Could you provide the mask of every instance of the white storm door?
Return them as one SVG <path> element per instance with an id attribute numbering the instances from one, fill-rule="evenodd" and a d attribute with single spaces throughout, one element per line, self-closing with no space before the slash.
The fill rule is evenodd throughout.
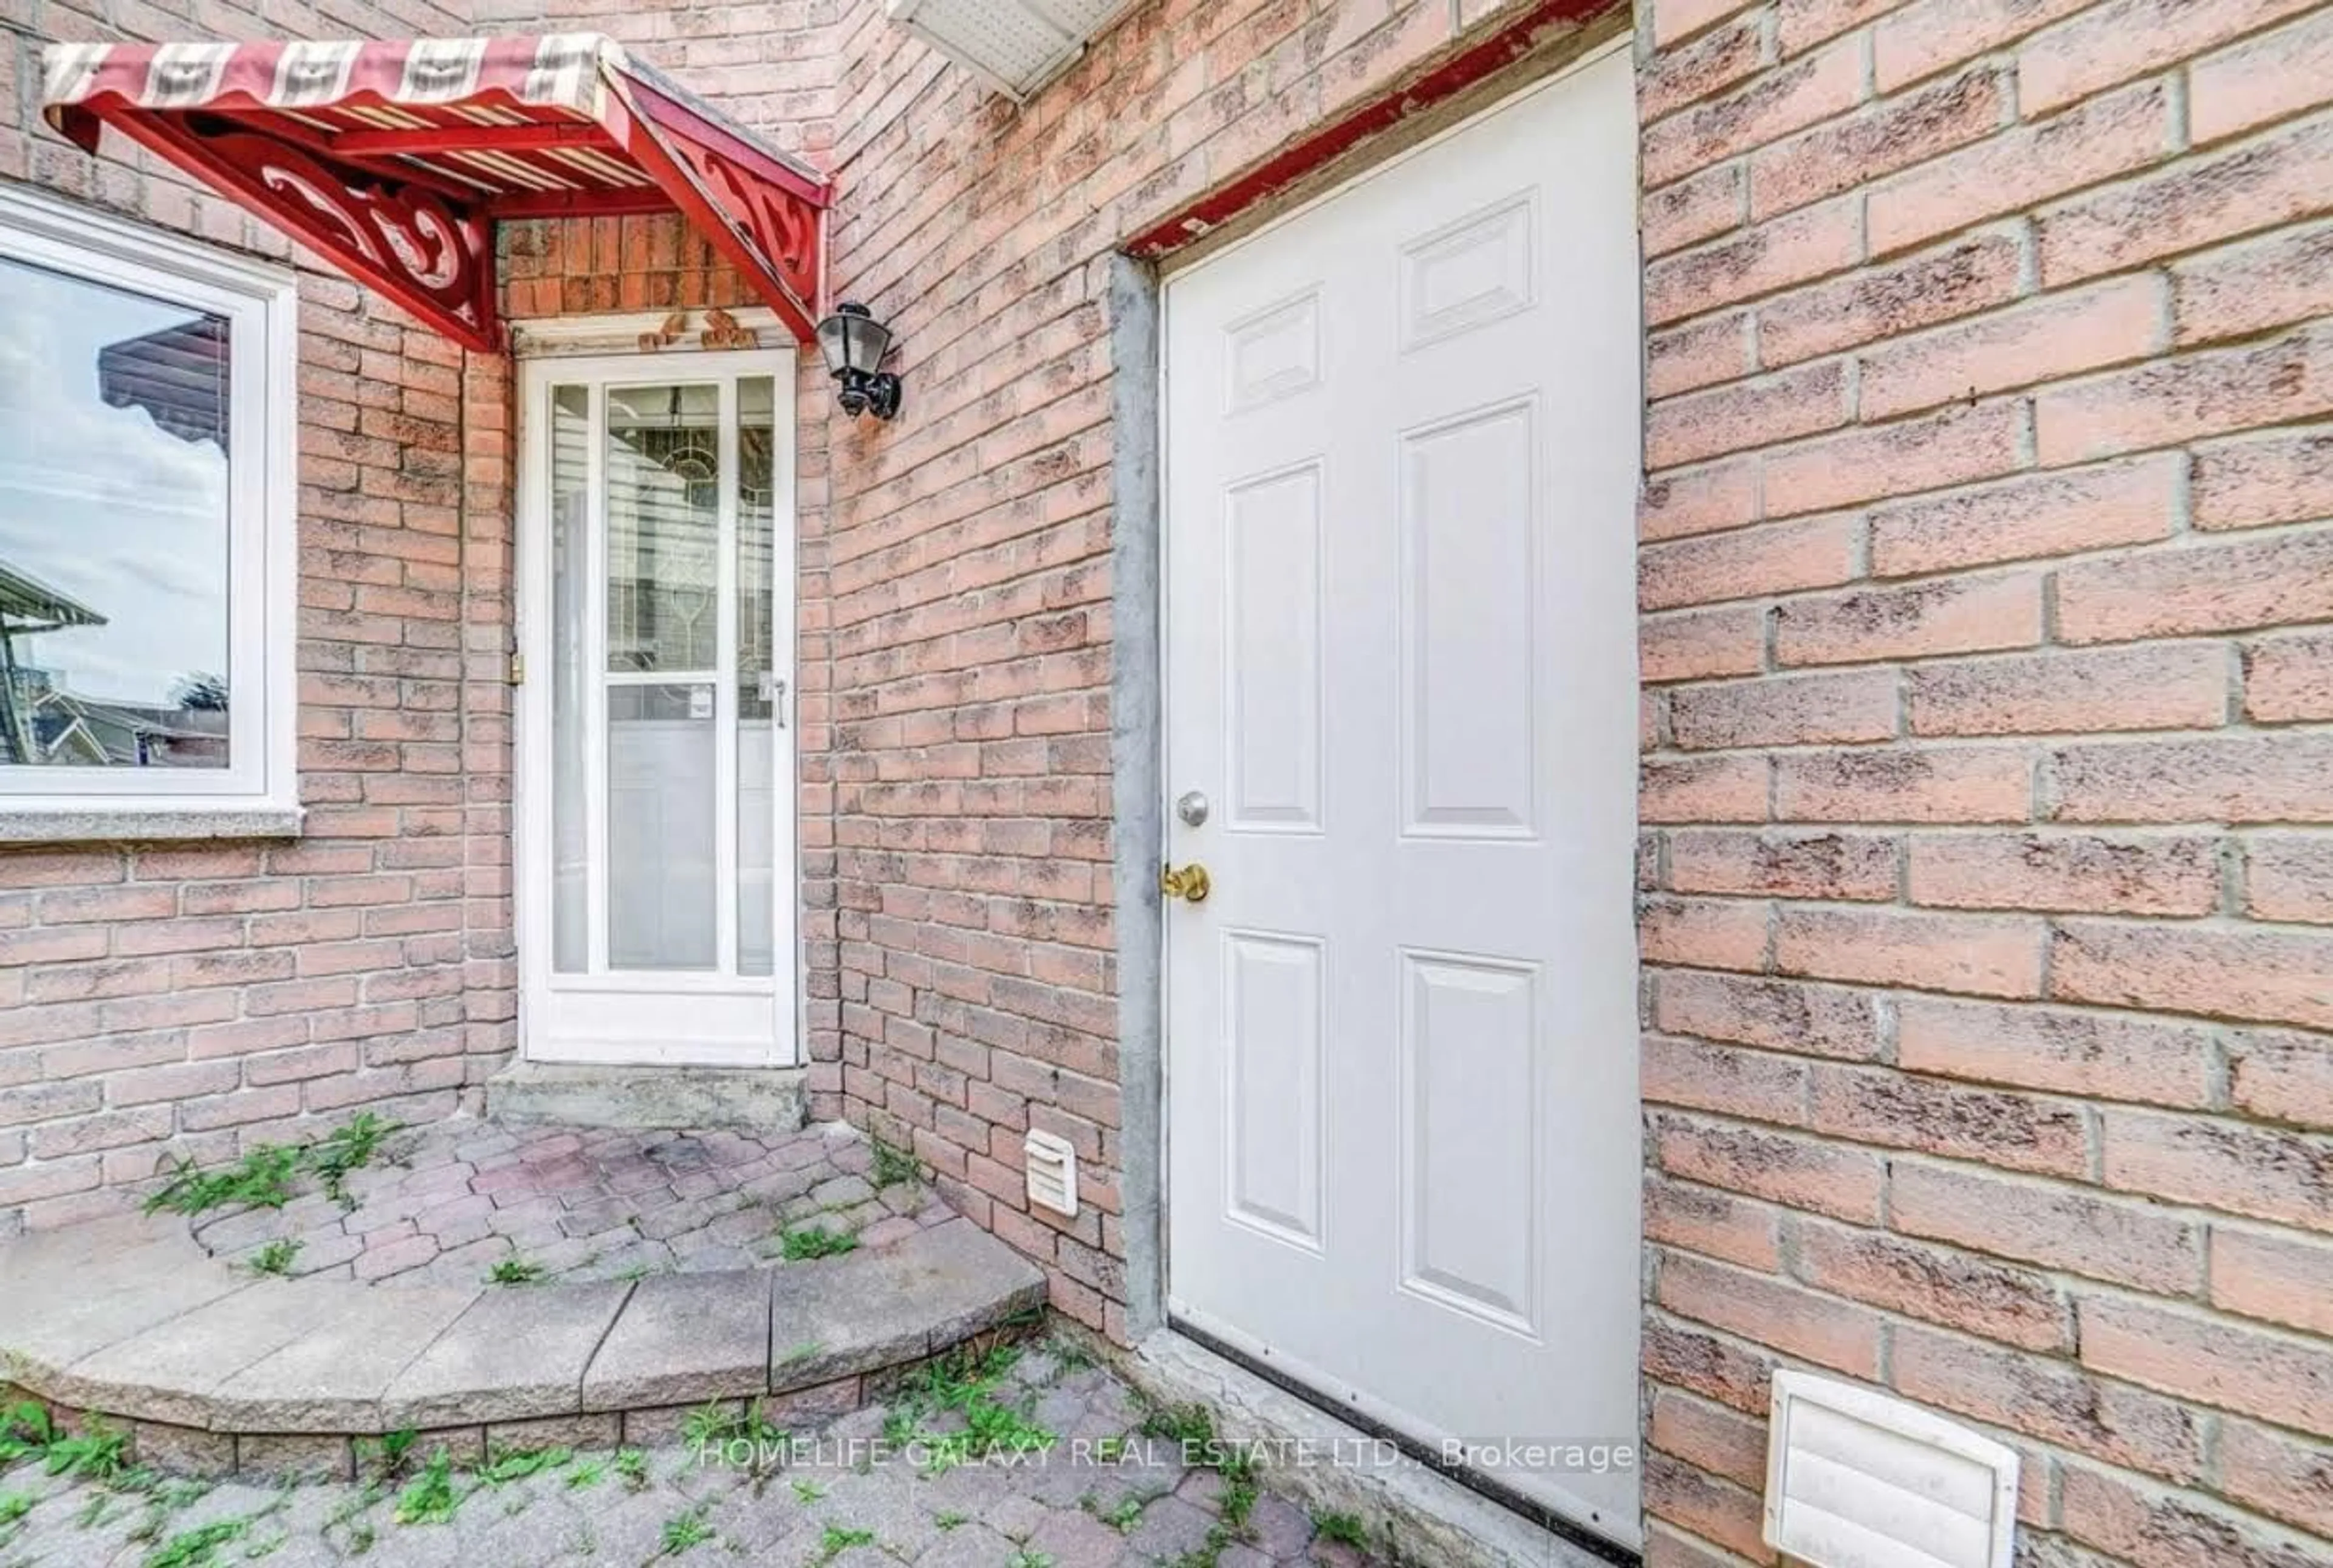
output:
<path id="1" fill-rule="evenodd" d="M 519 934 L 523 1050 L 531 1061 L 743 1066 L 792 1064 L 798 1043 L 794 753 L 791 725 L 793 618 L 793 361 L 785 355 L 744 352 L 525 361 L 521 384 L 520 615 Z"/>
<path id="2" fill-rule="evenodd" d="M 1166 290 L 1167 855 L 1212 872 L 1211 897 L 1167 906 L 1170 1308 L 1176 1318 L 1419 1442 L 1637 1442 L 1640 1157 L 1633 886 L 1637 736 L 1634 541 L 1641 406 L 1632 83 L 1624 52 L 1577 68 L 1169 281 Z M 1483 1466 L 1486 1478 L 1612 1541 L 1639 1540 L 1634 1471 L 1529 1462 Z"/>

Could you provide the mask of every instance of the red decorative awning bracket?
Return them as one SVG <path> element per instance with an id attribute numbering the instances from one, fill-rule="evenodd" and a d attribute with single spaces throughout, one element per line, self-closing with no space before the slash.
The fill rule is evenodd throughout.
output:
<path id="1" fill-rule="evenodd" d="M 493 226 L 496 220 L 678 211 L 700 229 L 802 342 L 824 312 L 823 250 L 829 186 L 821 175 L 767 145 L 597 34 L 534 37 L 379 43 L 54 44 L 46 51 L 44 114 L 56 130 L 92 153 L 105 125 L 255 213 L 466 346 L 492 352 L 504 346 L 494 273 Z"/>

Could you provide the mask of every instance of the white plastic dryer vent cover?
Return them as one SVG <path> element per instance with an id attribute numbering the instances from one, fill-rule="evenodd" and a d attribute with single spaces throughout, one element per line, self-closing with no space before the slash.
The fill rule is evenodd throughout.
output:
<path id="1" fill-rule="evenodd" d="M 1045 1130 L 1032 1130 L 1024 1140 L 1027 1196 L 1032 1202 L 1074 1218 L 1079 1211 L 1076 1151 L 1065 1138 Z"/>
<path id="2" fill-rule="evenodd" d="M 1815 1568 L 2011 1568 L 2020 1457 L 2008 1447 L 1908 1402 L 1836 1380 L 1784 1370 L 1773 1375 L 1764 1530 L 1766 1543 Z"/>
<path id="3" fill-rule="evenodd" d="M 1018 101 L 1023 101 L 1078 59 L 1090 41 L 1131 7 L 1136 0 L 886 0 L 890 18 Z"/>

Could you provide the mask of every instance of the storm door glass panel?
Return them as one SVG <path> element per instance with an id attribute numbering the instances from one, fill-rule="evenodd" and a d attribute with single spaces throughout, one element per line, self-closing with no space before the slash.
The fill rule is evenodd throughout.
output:
<path id="1" fill-rule="evenodd" d="M 717 958 L 715 801 L 717 792 L 714 685 L 705 682 L 612 686 L 608 692 L 609 745 L 609 958 L 612 969 L 712 969 Z"/>
<path id="2" fill-rule="evenodd" d="M 706 385 L 609 389 L 607 669 L 611 673 L 713 673 L 718 666 L 717 615 L 720 474 L 718 387 Z"/>
<path id="3" fill-rule="evenodd" d="M 606 900 L 609 965 L 615 969 L 713 969 L 719 962 L 719 730 L 722 468 L 718 386 L 610 387 L 604 452 L 607 715 Z"/>
<path id="4" fill-rule="evenodd" d="M 737 666 L 737 887 L 738 974 L 763 977 L 773 973 L 773 924 L 777 777 L 774 719 L 780 697 L 775 688 L 773 382 L 759 376 L 739 381 L 739 482 L 736 580 Z"/>
<path id="5" fill-rule="evenodd" d="M 583 385 L 552 388 L 550 410 L 551 468 L 549 489 L 552 557 L 552 755 L 553 967 L 558 973 L 585 973 L 590 962 L 589 709 L 596 696 L 596 662 L 588 653 L 591 508 L 590 504 L 590 393 Z"/>

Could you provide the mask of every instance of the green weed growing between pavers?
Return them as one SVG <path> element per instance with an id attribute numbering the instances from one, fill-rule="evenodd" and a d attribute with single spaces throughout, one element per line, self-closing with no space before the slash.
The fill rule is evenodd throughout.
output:
<path id="1" fill-rule="evenodd" d="M 144 1203 L 146 1212 L 168 1211 L 192 1217 L 219 1207 L 282 1208 L 297 1195 L 297 1184 L 302 1174 L 317 1176 L 326 1193 L 345 1207 L 352 1206 L 345 1186 L 348 1175 L 371 1162 L 389 1136 L 400 1126 L 367 1111 L 317 1140 L 293 1146 L 263 1144 L 248 1149 L 235 1164 L 206 1171 L 183 1157 L 173 1162 L 168 1181 Z"/>
<path id="2" fill-rule="evenodd" d="M 573 1457 L 572 1448 L 561 1447 L 531 1450 L 504 1450 L 494 1455 L 486 1466 L 478 1472 L 480 1479 L 489 1485 L 503 1486 L 566 1467 Z"/>
<path id="3" fill-rule="evenodd" d="M 790 1434 L 764 1417 L 762 1400 L 756 1399 L 741 1407 L 733 1407 L 715 1398 L 690 1411 L 682 1420 L 681 1438 L 702 1457 L 706 1450 L 717 1450 L 727 1444 L 742 1441 L 754 1445 L 758 1451 L 769 1451 L 783 1444 Z"/>
<path id="4" fill-rule="evenodd" d="M 418 1440 L 417 1431 L 410 1426 L 386 1434 L 378 1439 L 359 1438 L 356 1442 L 356 1456 L 360 1474 L 376 1480 L 390 1479 L 401 1475 L 408 1467 Z"/>
<path id="5" fill-rule="evenodd" d="M 210 1560 L 197 1531 L 192 1540 L 161 1540 L 170 1517 L 209 1493 L 210 1482 L 167 1478 L 148 1468 L 129 1464 L 129 1434 L 95 1417 L 87 1418 L 77 1433 L 62 1428 L 43 1407 L 33 1400 L 18 1400 L 0 1409 L 0 1469 L 19 1462 L 35 1462 L 46 1475 L 91 1488 L 73 1516 L 77 1528 L 99 1529 L 120 1518 L 125 1509 L 142 1503 L 144 1514 L 127 1532 L 130 1543 L 153 1546 L 147 1558 L 181 1568 L 196 1568 Z M 6 1544 L 36 1500 L 19 1495 L 0 1496 L 0 1544 Z"/>
<path id="6" fill-rule="evenodd" d="M 499 1259 L 486 1274 L 486 1282 L 494 1285 L 515 1286 L 531 1284 L 542 1280 L 546 1271 L 542 1265 L 516 1256 Z"/>
<path id="7" fill-rule="evenodd" d="M 37 1500 L 29 1495 L 18 1493 L 0 1493 L 0 1547 L 8 1544 L 18 1532 L 22 1522 L 30 1513 Z"/>
<path id="8" fill-rule="evenodd" d="M 365 1111 L 303 1150 L 303 1163 L 319 1177 L 328 1196 L 345 1206 L 350 1202 L 344 1185 L 348 1174 L 370 1165 L 382 1145 L 400 1125 Z"/>
<path id="9" fill-rule="evenodd" d="M 666 1522 L 660 1534 L 665 1554 L 677 1556 L 713 1539 L 715 1533 L 706 1521 L 710 1505 L 700 1503 Z"/>
<path id="10" fill-rule="evenodd" d="M 44 1453 L 56 1436 L 56 1429 L 46 1408 L 33 1400 L 19 1400 L 0 1409 L 0 1466 Z"/>
<path id="11" fill-rule="evenodd" d="M 132 1543 L 149 1544 L 160 1541 L 171 1518 L 210 1493 L 212 1482 L 191 1479 L 158 1479 L 141 1486 L 147 1503 L 147 1515 L 128 1534 Z M 127 1486 L 132 1478 L 126 1476 L 117 1486 Z"/>
<path id="12" fill-rule="evenodd" d="M 1220 1516 L 1201 1545 L 1172 1560 L 1167 1568 L 1215 1568 L 1222 1553 L 1248 1537 L 1250 1520 L 1260 1492 L 1253 1456 L 1216 1442 L 1213 1415 L 1205 1406 L 1195 1403 L 1176 1406 L 1148 1403 L 1140 1430 L 1146 1435 L 1176 1443 L 1217 1474 L 1222 1486 L 1217 1499 Z"/>
<path id="13" fill-rule="evenodd" d="M 43 1467 L 49 1476 L 110 1483 L 121 1477 L 127 1469 L 128 1435 L 92 1417 L 86 1419 L 82 1431 L 77 1434 L 58 1433 L 52 1438 L 43 1453 Z"/>
<path id="14" fill-rule="evenodd" d="M 924 1174 L 921 1163 L 914 1154 L 878 1137 L 871 1140 L 872 1159 L 869 1177 L 871 1185 L 879 1190 L 896 1185 L 919 1181 Z"/>
<path id="15" fill-rule="evenodd" d="M 821 1565 L 830 1563 L 843 1552 L 857 1547 L 875 1544 L 876 1532 L 866 1528 L 828 1524 L 822 1534 L 820 1552 L 812 1560 L 814 1563 Z"/>
<path id="16" fill-rule="evenodd" d="M 781 1236 L 782 1255 L 786 1262 L 808 1261 L 846 1254 L 857 1249 L 859 1241 L 854 1233 L 831 1231 L 824 1224 L 810 1224 L 790 1227 Z"/>
<path id="17" fill-rule="evenodd" d="M 450 1455 L 445 1448 L 439 1447 L 397 1498 L 393 1516 L 399 1525 L 443 1525 L 452 1521 L 466 1496 L 456 1486 Z"/>
<path id="18" fill-rule="evenodd" d="M 155 1548 L 144 1560 L 144 1568 L 208 1568 L 217 1562 L 220 1549 L 245 1537 L 254 1522 L 243 1516 L 215 1521 L 174 1536 Z"/>
<path id="19" fill-rule="evenodd" d="M 1017 1346 L 999 1344 L 984 1349 L 967 1348 L 933 1361 L 897 1396 L 885 1421 L 884 1437 L 897 1447 L 921 1449 L 927 1472 L 938 1475 L 965 1463 L 998 1456 L 1047 1451 L 1058 1441 L 1058 1436 L 1033 1420 L 1033 1393 L 1014 1406 L 999 1398 L 998 1386 L 1020 1357 Z M 933 1419 L 953 1416 L 961 1425 L 935 1430 Z"/>
<path id="20" fill-rule="evenodd" d="M 268 1242 L 251 1255 L 246 1265 L 256 1275 L 287 1278 L 304 1243 L 296 1238 L 278 1238 Z"/>

